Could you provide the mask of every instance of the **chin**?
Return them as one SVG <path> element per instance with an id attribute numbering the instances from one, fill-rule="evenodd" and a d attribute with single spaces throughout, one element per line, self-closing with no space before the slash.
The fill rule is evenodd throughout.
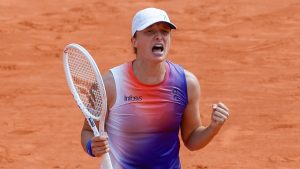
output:
<path id="1" fill-rule="evenodd" d="M 168 53 L 166 52 L 162 52 L 161 54 L 157 54 L 151 53 L 152 55 L 152 57 L 157 58 L 166 58 Z"/>
<path id="2" fill-rule="evenodd" d="M 159 56 L 153 55 L 152 59 L 151 60 L 158 62 L 162 62 L 166 60 L 167 58 L 167 56 L 165 55 Z"/>

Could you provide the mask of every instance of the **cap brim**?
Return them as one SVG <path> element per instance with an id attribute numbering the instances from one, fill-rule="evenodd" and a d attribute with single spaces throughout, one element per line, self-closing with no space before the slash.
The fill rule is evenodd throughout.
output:
<path id="1" fill-rule="evenodd" d="M 155 22 L 151 22 L 143 25 L 139 28 L 136 30 L 139 31 L 143 30 L 150 26 L 159 22 L 163 22 L 168 24 L 169 25 L 171 29 L 175 29 L 178 27 L 174 26 L 176 25 L 170 22 L 164 21 L 153 21 Z"/>
<path id="2" fill-rule="evenodd" d="M 171 29 L 177 29 L 175 25 L 172 23 L 167 22 L 169 25 Z"/>

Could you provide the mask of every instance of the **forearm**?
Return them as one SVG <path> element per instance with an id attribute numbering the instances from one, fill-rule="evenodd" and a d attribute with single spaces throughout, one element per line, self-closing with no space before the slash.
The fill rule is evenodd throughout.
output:
<path id="1" fill-rule="evenodd" d="M 86 145 L 89 139 L 90 139 L 94 136 L 92 131 L 87 129 L 82 129 L 81 134 L 81 144 L 84 150 L 87 152 L 86 147 Z"/>
<path id="2" fill-rule="evenodd" d="M 193 151 L 198 150 L 206 146 L 214 137 L 218 132 L 218 129 L 213 127 L 211 125 L 207 127 L 201 126 L 199 127 L 193 131 L 188 139 L 185 143 L 185 145 L 189 150 Z"/>

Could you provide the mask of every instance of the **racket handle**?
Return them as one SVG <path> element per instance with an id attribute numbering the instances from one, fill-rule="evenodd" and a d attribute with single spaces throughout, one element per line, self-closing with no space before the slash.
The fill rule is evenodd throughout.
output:
<path id="1" fill-rule="evenodd" d="M 101 165 L 101 169 L 113 169 L 111 161 L 109 154 L 110 153 L 105 153 L 103 157 Z"/>
<path id="2" fill-rule="evenodd" d="M 93 119 L 94 118 L 88 117 L 87 120 L 94 134 L 94 136 L 100 136 L 100 134 L 97 128 Z"/>

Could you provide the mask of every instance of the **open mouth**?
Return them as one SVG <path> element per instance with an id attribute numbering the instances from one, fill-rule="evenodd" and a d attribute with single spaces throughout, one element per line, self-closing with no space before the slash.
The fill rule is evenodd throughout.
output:
<path id="1" fill-rule="evenodd" d="M 164 47 L 163 44 L 159 43 L 155 44 L 154 45 L 152 48 L 152 51 L 155 55 L 160 56 L 162 55 L 164 51 Z"/>

